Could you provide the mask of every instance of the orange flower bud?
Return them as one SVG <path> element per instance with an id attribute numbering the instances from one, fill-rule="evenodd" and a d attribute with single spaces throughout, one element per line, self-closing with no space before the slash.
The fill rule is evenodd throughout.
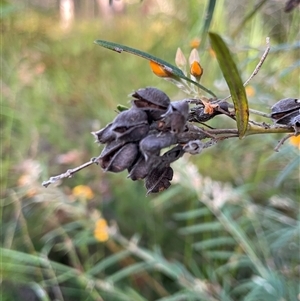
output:
<path id="1" fill-rule="evenodd" d="M 150 67 L 153 73 L 158 76 L 161 77 L 171 77 L 172 75 L 172 73 L 168 72 L 164 67 L 164 66 L 160 64 L 150 60 Z"/>
<path id="2" fill-rule="evenodd" d="M 197 50 L 195 49 L 193 49 L 190 54 L 189 58 L 190 68 L 190 74 L 196 78 L 197 80 L 201 80 L 200 79 L 203 73 L 203 70 L 200 64 L 199 54 Z"/>
<path id="3" fill-rule="evenodd" d="M 201 77 L 203 73 L 203 70 L 199 62 L 196 61 L 192 62 L 192 63 L 190 67 L 190 71 L 191 75 L 192 75 L 197 78 L 197 79 Z"/>

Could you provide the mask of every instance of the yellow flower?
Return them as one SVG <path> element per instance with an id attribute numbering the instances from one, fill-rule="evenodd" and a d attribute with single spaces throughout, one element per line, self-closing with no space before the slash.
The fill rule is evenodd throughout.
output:
<path id="1" fill-rule="evenodd" d="M 194 38 L 194 39 L 190 41 L 190 47 L 193 48 L 198 48 L 200 45 L 200 41 L 201 43 L 200 39 Z"/>
<path id="2" fill-rule="evenodd" d="M 85 185 L 77 185 L 79 186 L 75 186 L 72 190 L 72 193 L 75 197 L 80 198 L 82 198 L 88 200 L 92 199 L 94 196 L 94 194 L 90 187 L 89 187 Z"/>
<path id="3" fill-rule="evenodd" d="M 161 77 L 172 77 L 172 73 L 168 72 L 164 67 L 164 66 L 160 64 L 150 60 L 150 67 L 153 73 L 158 76 Z"/>
<path id="4" fill-rule="evenodd" d="M 251 97 L 255 95 L 255 89 L 251 86 L 246 86 L 245 89 L 246 93 L 248 97 Z"/>
<path id="5" fill-rule="evenodd" d="M 299 149 L 300 149 L 300 135 L 296 136 L 292 136 L 289 141 L 290 143 L 291 144 Z"/>
<path id="6" fill-rule="evenodd" d="M 109 239 L 108 228 L 107 222 L 105 219 L 101 218 L 96 221 L 96 223 L 94 232 L 94 236 L 98 241 L 103 242 L 107 241 Z"/>

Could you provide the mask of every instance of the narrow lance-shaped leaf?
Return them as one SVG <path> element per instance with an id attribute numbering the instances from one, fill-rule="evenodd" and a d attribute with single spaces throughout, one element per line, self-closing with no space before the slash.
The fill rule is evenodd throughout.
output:
<path id="1" fill-rule="evenodd" d="M 217 59 L 222 72 L 225 79 L 229 88 L 234 105 L 236 117 L 237 126 L 239 133 L 239 137 L 242 138 L 247 130 L 248 125 L 249 113 L 248 103 L 246 94 L 244 86 L 236 65 L 228 48 L 225 43 L 220 36 L 214 33 L 209 33 L 211 45 L 216 54 Z"/>
<path id="2" fill-rule="evenodd" d="M 96 40 L 94 43 L 101 46 L 119 53 L 126 52 L 133 54 L 154 62 L 162 66 L 162 68 L 166 70 L 169 73 L 176 77 L 178 77 L 192 83 L 204 91 L 213 96 L 216 97 L 216 96 L 213 92 L 202 85 L 194 81 L 188 77 L 184 75 L 184 73 L 180 69 L 165 61 L 152 55 L 142 51 L 123 45 L 116 43 L 111 42 L 102 40 Z"/>

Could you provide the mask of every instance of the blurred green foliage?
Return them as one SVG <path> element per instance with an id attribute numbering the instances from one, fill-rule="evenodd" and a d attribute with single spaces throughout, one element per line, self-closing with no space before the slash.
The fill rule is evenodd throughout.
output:
<path id="1" fill-rule="evenodd" d="M 153 75 L 146 61 L 128 54 L 119 54 L 101 48 L 92 42 L 97 39 L 112 41 L 142 50 L 173 63 L 177 47 L 181 47 L 186 56 L 190 54 L 192 40 L 200 37 L 208 1 L 146 1 L 127 4 L 125 11 L 106 18 L 100 16 L 88 17 L 77 7 L 75 20 L 70 30 L 62 31 L 57 8 L 47 9 L 16 1 L 1 3 L 2 52 L 1 57 L 1 185 L 1 287 L 3 300 L 52 300 L 295 300 L 299 294 L 297 282 L 299 278 L 299 149 L 287 141 L 276 154 L 273 150 L 281 136 L 277 135 L 250 136 L 243 140 L 233 139 L 227 140 L 197 156 L 185 157 L 176 164 L 174 183 L 170 189 L 154 197 L 145 197 L 145 190 L 142 183 L 129 181 L 124 174 L 105 174 L 96 166 L 91 166 L 55 187 L 42 188 L 41 181 L 82 163 L 101 152 L 90 133 L 104 126 L 114 118 L 117 104 L 127 105 L 131 91 L 148 86 L 154 86 L 164 91 L 175 101 L 186 96 L 174 86 Z M 299 97 L 299 10 L 284 14 L 284 2 L 266 1 L 255 10 L 255 1 L 240 2 L 220 0 L 215 4 L 210 30 L 223 36 L 234 54 L 242 77 L 245 81 L 252 72 L 265 48 L 265 37 L 271 37 L 271 51 L 261 70 L 251 82 L 251 92 L 248 96 L 250 107 L 267 112 L 277 100 L 287 97 Z M 200 57 L 204 72 L 202 83 L 222 98 L 229 94 L 217 63 L 207 45 L 201 47 Z M 103 244 L 92 236 L 96 220 L 102 216 L 112 223 L 112 238 Z M 75 195 L 73 188 L 85 184 L 94 193 L 92 197 Z M 208 124 L 215 126 L 234 127 L 234 123 L 218 116 Z M 132 238 L 139 234 L 138 244 Z"/>

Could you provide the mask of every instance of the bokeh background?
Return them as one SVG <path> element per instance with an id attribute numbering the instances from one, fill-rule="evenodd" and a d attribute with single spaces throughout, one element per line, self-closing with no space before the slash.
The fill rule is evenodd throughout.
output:
<path id="1" fill-rule="evenodd" d="M 208 41 L 201 44 L 201 33 L 210 1 L 192 0 L 118 0 L 71 0 L 19 1 L 1 1 L 1 257 L 1 300 L 165 300 L 264 300 L 300 300 L 299 283 L 300 264 L 299 257 L 299 139 L 288 139 L 277 153 L 274 149 L 283 135 L 255 135 L 242 139 L 228 139 L 196 156 L 185 156 L 174 164 L 175 173 L 171 188 L 157 195 L 147 196 L 143 183 L 129 181 L 125 172 L 118 174 L 103 173 L 96 164 L 59 183 L 44 189 L 42 181 L 75 167 L 100 154 L 101 150 L 90 133 L 103 127 L 115 117 L 118 104 L 127 105 L 134 90 L 148 86 L 157 87 L 169 95 L 173 101 L 187 97 L 176 86 L 152 74 L 147 60 L 125 53 L 119 54 L 95 45 L 93 40 L 102 39 L 130 46 L 152 54 L 173 64 L 178 46 L 188 57 L 193 47 L 198 48 L 204 73 L 201 83 L 220 97 L 228 96 L 228 90 Z M 266 47 L 266 36 L 271 38 L 271 50 L 262 68 L 246 89 L 250 107 L 268 113 L 275 102 L 286 97 L 299 98 L 300 24 L 299 6 L 286 13 L 286 1 L 233 1 L 216 1 L 210 30 L 221 35 L 233 53 L 243 80 L 250 76 Z M 236 125 L 224 117 L 217 117 L 208 123 L 216 127 L 231 128 Z M 258 116 L 251 116 L 253 120 L 271 122 Z"/>

